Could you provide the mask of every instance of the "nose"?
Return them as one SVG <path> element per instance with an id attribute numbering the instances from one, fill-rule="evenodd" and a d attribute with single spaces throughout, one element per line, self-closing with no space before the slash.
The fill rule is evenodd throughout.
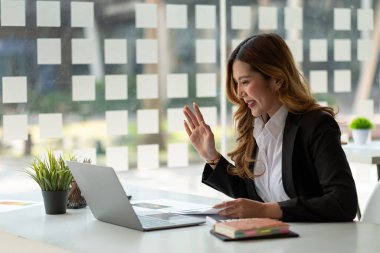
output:
<path id="1" fill-rule="evenodd" d="M 237 84 L 237 94 L 239 98 L 244 98 L 245 94 L 244 90 L 240 84 Z"/>

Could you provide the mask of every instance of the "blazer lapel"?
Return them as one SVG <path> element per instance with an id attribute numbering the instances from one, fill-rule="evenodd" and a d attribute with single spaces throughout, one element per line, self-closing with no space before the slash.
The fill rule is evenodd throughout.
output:
<path id="1" fill-rule="evenodd" d="M 293 177 L 292 162 L 293 153 L 296 134 L 298 130 L 297 122 L 301 116 L 293 114 L 294 113 L 289 112 L 286 120 L 283 137 L 282 158 L 282 178 L 284 189 L 287 194 L 290 198 L 296 197 L 296 191 L 294 185 Z"/>

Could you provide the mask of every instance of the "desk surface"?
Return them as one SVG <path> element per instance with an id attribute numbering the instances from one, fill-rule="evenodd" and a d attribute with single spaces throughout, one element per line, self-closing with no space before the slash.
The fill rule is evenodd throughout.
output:
<path id="1" fill-rule="evenodd" d="M 380 141 L 373 141 L 365 145 L 358 145 L 351 143 L 345 145 L 341 145 L 346 154 L 347 158 L 349 162 L 357 163 L 361 163 L 374 164 L 379 165 L 380 163 Z"/>
<path id="2" fill-rule="evenodd" d="M 92 215 L 88 208 L 76 210 L 69 209 L 66 215 L 45 215 L 43 205 L 0 214 L 0 230 L 56 246 L 68 251 L 84 253 L 111 252 L 115 253 L 122 252 L 163 252 L 167 253 L 174 252 L 240 252 L 331 252 L 337 253 L 364 252 L 380 252 L 380 225 L 359 222 L 343 223 L 291 223 L 291 229 L 300 234 L 300 238 L 289 238 L 253 241 L 233 242 L 223 242 L 209 234 L 209 226 L 205 225 L 149 232 L 141 232 L 97 221 Z M 201 203 L 213 203 L 218 201 L 214 199 L 209 199 L 197 196 L 174 193 L 158 190 L 130 187 L 135 199 L 164 198 Z M 41 198 L 33 199 L 28 200 L 41 200 Z"/>

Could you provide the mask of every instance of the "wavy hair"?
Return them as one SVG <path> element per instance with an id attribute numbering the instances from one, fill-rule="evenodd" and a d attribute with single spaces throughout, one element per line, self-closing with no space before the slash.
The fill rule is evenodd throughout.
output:
<path id="1" fill-rule="evenodd" d="M 239 108 L 234 114 L 235 127 L 237 134 L 237 147 L 228 154 L 235 163 L 235 167 L 231 166 L 228 169 L 229 173 L 244 178 L 253 178 L 257 177 L 249 167 L 250 162 L 254 161 L 257 146 L 253 138 L 254 118 L 250 110 L 247 105 L 237 92 L 237 85 L 234 81 L 232 75 L 232 66 L 236 60 L 249 64 L 252 70 L 259 73 L 266 79 L 274 78 L 280 81 L 281 85 L 276 90 L 279 100 L 291 113 L 300 114 L 315 110 L 320 110 L 326 112 L 334 117 L 336 112 L 330 107 L 323 107 L 318 104 L 311 94 L 306 80 L 297 68 L 292 55 L 284 40 L 279 35 L 272 33 L 265 33 L 251 36 L 240 43 L 230 55 L 227 65 L 226 92 L 229 100 Z"/>

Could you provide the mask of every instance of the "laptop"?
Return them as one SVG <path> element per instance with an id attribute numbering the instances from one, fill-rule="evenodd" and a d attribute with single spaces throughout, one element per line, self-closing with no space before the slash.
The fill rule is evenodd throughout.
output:
<path id="1" fill-rule="evenodd" d="M 171 213 L 157 213 L 148 215 L 144 215 L 136 213 L 125 192 L 113 168 L 105 166 L 101 166 L 71 161 L 66 162 L 75 179 L 91 211 L 95 218 L 101 221 L 129 228 L 141 231 L 147 231 L 172 228 L 188 226 L 201 224 L 205 222 L 203 218 Z"/>

